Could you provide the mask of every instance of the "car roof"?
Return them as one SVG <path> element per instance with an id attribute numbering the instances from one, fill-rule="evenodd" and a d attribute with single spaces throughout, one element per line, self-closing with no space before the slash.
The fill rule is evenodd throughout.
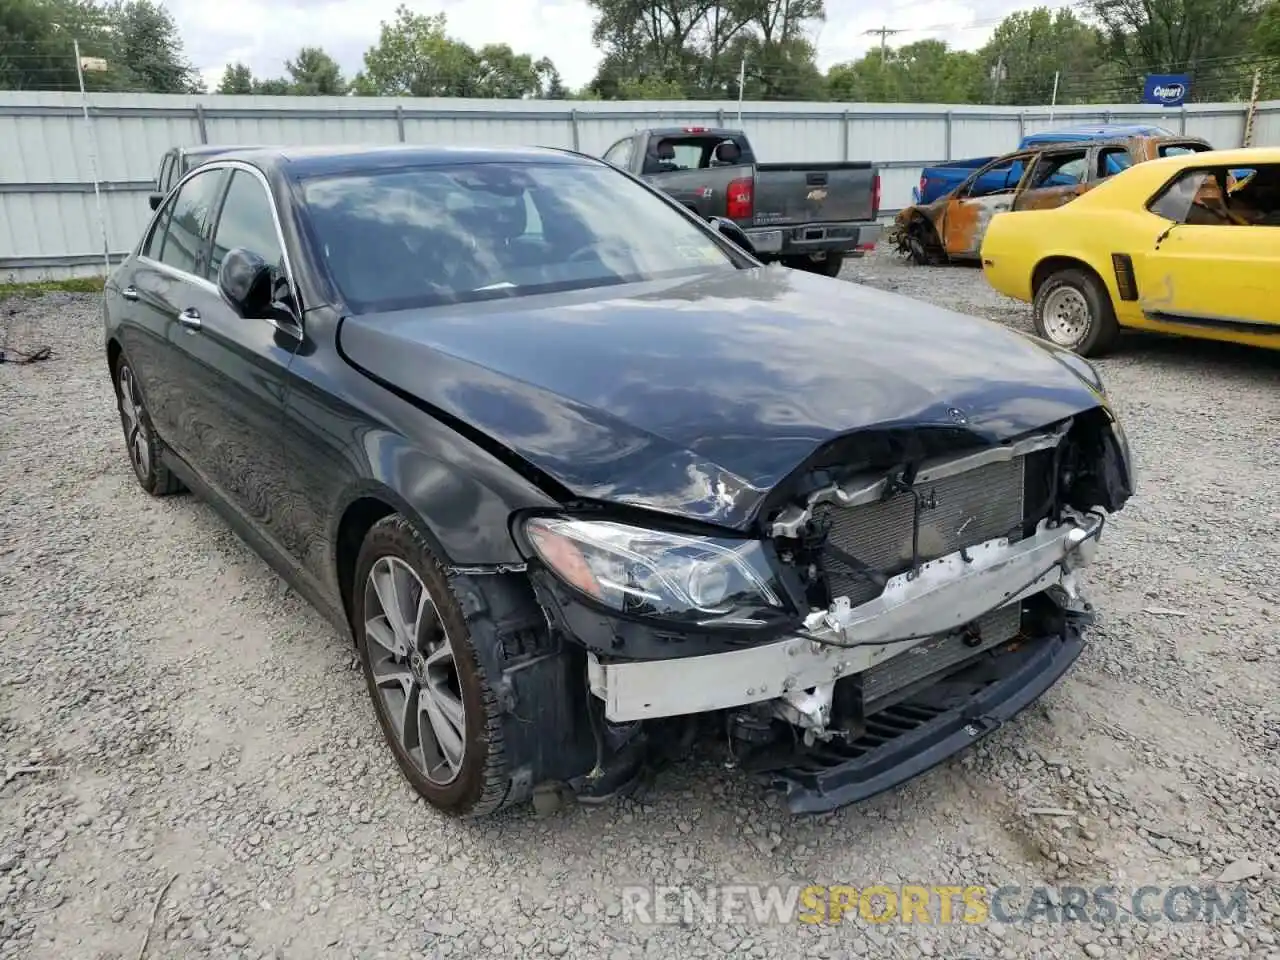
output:
<path id="1" fill-rule="evenodd" d="M 1046 131 L 1030 134 L 1024 138 L 1025 142 L 1047 142 L 1070 139 L 1118 138 L 1142 136 L 1170 136 L 1175 135 L 1173 131 L 1157 125 L 1131 124 L 1103 124 L 1096 126 L 1083 126 Z"/>
<path id="2" fill-rule="evenodd" d="M 1243 147 L 1174 155 L 1158 158 L 1141 165 L 1146 166 L 1154 165 L 1156 169 L 1167 169 L 1173 167 L 1182 167 L 1227 166 L 1245 168 L 1253 164 L 1273 164 L 1280 163 L 1280 147 Z"/>
<path id="3" fill-rule="evenodd" d="M 222 159 L 237 159 L 298 179 L 361 171 L 430 165 L 516 162 L 547 162 L 573 164 L 594 164 L 599 162 L 567 150 L 539 147 L 491 147 L 394 144 L 390 145 L 351 145 L 279 146 L 237 149 Z"/>
<path id="4" fill-rule="evenodd" d="M 203 144 L 201 145 L 178 147 L 178 151 L 187 156 L 203 156 L 234 151 L 259 149 L 255 146 L 239 145 L 213 145 Z"/>

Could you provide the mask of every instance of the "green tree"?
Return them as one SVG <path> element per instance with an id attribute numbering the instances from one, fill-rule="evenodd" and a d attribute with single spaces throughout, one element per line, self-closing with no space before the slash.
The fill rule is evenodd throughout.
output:
<path id="1" fill-rule="evenodd" d="M 985 78 L 980 97 L 984 102 L 1015 105 L 1049 103 L 1054 95 L 1055 73 L 1058 79 L 1058 102 L 1098 102 L 1106 96 L 1108 84 L 1100 69 L 1103 58 L 1102 37 L 1098 30 L 1079 19 L 1070 9 L 1061 8 L 1054 12 L 1045 6 L 1016 12 L 1002 20 L 980 53 Z"/>
<path id="2" fill-rule="evenodd" d="M 1255 0 L 1091 0 L 1091 8 L 1106 37 L 1107 52 L 1117 68 L 1113 84 L 1116 94 L 1123 100 L 1136 100 L 1145 75 L 1153 73 L 1187 73 L 1193 75 L 1192 94 L 1197 100 L 1234 97 L 1246 94 L 1252 71 L 1241 67 L 1240 51 L 1246 50 L 1255 22 Z"/>
<path id="3" fill-rule="evenodd" d="M 35 90 L 78 90 L 78 81 L 73 40 L 79 40 L 81 56 L 106 59 L 110 68 L 105 72 L 85 72 L 85 87 L 92 90 L 127 90 L 130 78 L 120 69 L 115 53 L 109 20 L 105 10 L 89 0 L 0 0 L 0 89 Z"/>
<path id="4" fill-rule="evenodd" d="M 186 93 L 204 90 L 199 75 L 185 57 L 182 42 L 175 22 L 168 11 L 150 0 L 116 0 L 107 8 L 113 43 L 113 59 L 132 77 L 132 88 L 154 93 Z"/>
<path id="5" fill-rule="evenodd" d="M 258 95 L 271 96 L 288 96 L 294 94 L 294 88 L 290 81 L 284 78 L 271 78 L 262 80 L 255 80 L 253 86 L 253 93 Z"/>
<path id="6" fill-rule="evenodd" d="M 981 102 L 982 60 L 977 54 L 950 50 L 944 41 L 926 40 L 896 48 L 887 48 L 882 58 L 880 49 L 873 49 L 860 60 L 834 66 L 828 72 L 827 81 L 832 99 L 847 102 L 887 102 L 966 103 Z"/>
<path id="7" fill-rule="evenodd" d="M 532 57 L 515 53 L 508 44 L 490 44 L 479 49 L 475 56 L 474 73 L 468 95 L 495 99 L 517 99 L 540 96 L 542 90 L 542 82 Z"/>
<path id="8" fill-rule="evenodd" d="M 477 72 L 478 58 L 470 47 L 449 37 L 446 32 L 446 19 L 443 14 L 429 15 L 412 13 L 406 5 L 397 7 L 394 23 L 382 23 L 379 41 L 364 54 L 364 69 L 355 79 L 355 88 L 363 96 L 459 97 L 471 95 Z"/>
<path id="9" fill-rule="evenodd" d="M 215 92 L 220 94 L 237 95 L 249 95 L 255 92 L 253 75 L 249 67 L 242 63 L 237 62 L 226 67 Z"/>
<path id="10" fill-rule="evenodd" d="M 825 16 L 822 0 L 588 0 L 596 12 L 592 37 L 606 53 L 589 88 L 603 98 L 623 97 L 634 91 L 678 90 L 684 96 L 713 99 L 737 98 L 740 71 L 745 67 L 744 96 L 754 98 L 783 99 L 821 99 L 827 88 L 815 64 L 815 51 L 805 32 Z"/>
<path id="11" fill-rule="evenodd" d="M 286 70 L 291 80 L 291 92 L 300 95 L 344 96 L 351 87 L 343 76 L 340 66 L 327 52 L 317 47 L 303 47 L 294 59 L 286 62 Z"/>

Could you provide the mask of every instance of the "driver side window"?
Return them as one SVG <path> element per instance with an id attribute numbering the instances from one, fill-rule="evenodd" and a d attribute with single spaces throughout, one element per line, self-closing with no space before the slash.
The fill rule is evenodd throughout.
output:
<path id="1" fill-rule="evenodd" d="M 978 197 L 1015 190 L 1023 175 L 1028 157 L 1020 155 L 1016 157 L 1005 158 L 986 167 L 977 174 L 964 192 L 965 197 Z"/>
<path id="2" fill-rule="evenodd" d="M 229 251 L 236 248 L 244 248 L 256 254 L 273 267 L 277 276 L 283 276 L 283 252 L 276 229 L 271 200 L 262 184 L 254 175 L 243 169 L 234 169 L 232 173 L 216 228 L 205 278 L 216 284 L 221 263 Z"/>
<path id="3" fill-rule="evenodd" d="M 1152 213 L 1180 224 L 1221 225 L 1230 221 L 1213 213 L 1212 207 L 1220 198 L 1217 182 L 1211 171 L 1193 170 L 1184 172 L 1167 187 L 1148 207 Z"/>

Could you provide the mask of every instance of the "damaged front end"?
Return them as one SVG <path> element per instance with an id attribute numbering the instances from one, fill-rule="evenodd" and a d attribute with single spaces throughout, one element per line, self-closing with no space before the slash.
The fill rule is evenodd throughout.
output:
<path id="1" fill-rule="evenodd" d="M 927 769 L 992 730 L 1047 690 L 1079 655 L 1090 610 L 1080 595 L 1077 572 L 1090 562 L 1109 514 L 1121 508 L 1132 492 L 1132 467 L 1124 433 L 1104 405 L 1009 442 L 977 448 L 965 433 L 936 426 L 849 434 L 813 456 L 769 495 L 754 538 L 722 539 L 686 530 L 658 532 L 598 519 L 532 518 L 525 523 L 525 541 L 544 569 L 530 571 L 537 596 L 554 630 L 584 647 L 588 688 L 613 736 L 688 717 L 713 717 L 736 763 L 782 789 L 793 812 L 824 811 L 874 795 Z"/>

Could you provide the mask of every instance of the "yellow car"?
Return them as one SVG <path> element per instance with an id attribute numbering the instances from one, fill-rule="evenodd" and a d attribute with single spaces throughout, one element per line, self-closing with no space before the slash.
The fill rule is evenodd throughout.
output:
<path id="1" fill-rule="evenodd" d="M 1032 304 L 1037 335 L 1087 357 L 1104 353 L 1124 327 L 1280 349 L 1280 148 L 1270 147 L 1190 153 L 1134 164 L 1063 207 L 1000 213 L 991 220 L 979 253 L 985 277 L 996 291 Z"/>

